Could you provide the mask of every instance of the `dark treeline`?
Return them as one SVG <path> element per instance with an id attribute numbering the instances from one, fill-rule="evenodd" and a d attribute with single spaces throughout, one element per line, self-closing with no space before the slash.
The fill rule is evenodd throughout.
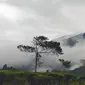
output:
<path id="1" fill-rule="evenodd" d="M 9 67 L 7 64 L 4 64 L 2 68 L 0 70 L 18 70 L 16 69 L 12 66 Z"/>

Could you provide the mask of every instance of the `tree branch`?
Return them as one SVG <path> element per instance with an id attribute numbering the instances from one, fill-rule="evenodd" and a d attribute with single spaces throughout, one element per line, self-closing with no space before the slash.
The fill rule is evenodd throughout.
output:
<path id="1" fill-rule="evenodd" d="M 47 51 L 43 52 L 42 51 L 38 53 L 49 53 L 53 51 L 51 50 L 47 52 L 45 52 Z"/>

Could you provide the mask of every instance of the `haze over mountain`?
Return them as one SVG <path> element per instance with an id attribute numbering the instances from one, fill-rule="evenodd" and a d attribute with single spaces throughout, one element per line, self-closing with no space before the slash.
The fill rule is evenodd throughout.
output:
<path id="1" fill-rule="evenodd" d="M 63 48 L 64 55 L 62 55 L 62 58 L 65 59 L 71 60 L 74 64 L 71 69 L 75 69 L 73 68 L 77 67 L 81 65 L 80 60 L 81 59 L 85 59 L 85 33 L 81 33 L 81 34 L 70 35 L 59 37 L 61 38 L 53 39 L 55 41 L 59 41 L 61 44 L 62 49 Z"/>
<path id="2" fill-rule="evenodd" d="M 85 33 L 80 33 L 82 34 L 77 34 L 71 35 L 61 36 L 63 37 L 53 39 L 53 41 L 56 41 L 61 43 L 61 48 L 62 46 L 63 52 L 64 54 L 59 57 L 55 56 L 57 55 L 54 55 L 50 54 L 52 55 L 48 54 L 43 54 L 43 59 L 44 63 L 43 64 L 38 70 L 39 70 L 43 71 L 41 70 L 46 71 L 46 69 L 54 69 L 58 70 L 62 68 L 62 66 L 59 62 L 58 59 L 62 58 L 66 60 L 71 60 L 72 62 L 72 67 L 69 69 L 72 70 L 81 66 L 82 64 L 80 61 L 80 59 L 85 59 L 85 51 L 84 53 L 85 49 L 85 44 L 84 46 L 85 42 Z"/>
<path id="3" fill-rule="evenodd" d="M 4 63 L 11 65 L 9 64 L 17 65 L 15 64 L 21 65 L 25 64 L 27 65 L 34 61 L 34 57 L 32 57 L 33 54 L 29 56 L 28 57 L 28 53 L 23 53 L 19 51 L 16 47 L 20 44 L 30 44 L 33 37 L 35 36 L 44 35 L 52 39 L 56 36 L 56 38 L 58 38 L 61 40 L 63 51 L 65 52 L 62 58 L 70 59 L 75 61 L 78 63 L 80 58 L 84 58 L 84 40 L 81 40 L 83 39 L 78 37 L 78 39 L 79 43 L 75 41 L 73 41 L 75 44 L 70 43 L 70 47 L 66 41 L 68 40 L 65 40 L 63 41 L 64 38 L 71 37 L 72 34 L 73 38 L 78 33 L 85 32 L 85 1 L 83 0 L 44 0 L 0 0 L 0 65 L 1 67 Z M 46 68 L 47 67 L 56 67 L 56 58 L 55 56 L 51 57 L 52 56 L 51 54 L 50 59 L 47 55 L 48 59 L 44 61 L 48 63 L 45 63 Z M 66 35 L 65 37 L 59 38 L 61 36 L 63 36 Z M 65 47 L 65 51 L 64 49 Z"/>
<path id="4" fill-rule="evenodd" d="M 85 42 L 85 33 L 81 33 L 81 34 L 68 35 L 57 38 L 54 38 L 53 41 L 56 41 L 61 43 L 61 48 L 62 46 L 63 52 L 64 54 L 58 57 L 56 55 L 48 54 L 43 54 L 43 58 L 42 59 L 44 62 L 38 70 L 45 71 L 47 70 L 45 69 L 54 69 L 56 68 L 58 70 L 62 68 L 61 64 L 59 63 L 58 59 L 62 58 L 66 60 L 71 60 L 72 62 L 72 67 L 70 68 L 71 70 L 78 67 L 82 65 L 80 62 L 80 59 L 85 59 L 85 51 L 84 53 L 85 49 L 85 44 L 84 46 Z M 30 69 L 30 70 L 34 69 L 34 66 L 35 58 L 34 56 L 33 58 L 34 54 L 24 53 L 20 52 L 16 47 L 18 45 L 12 44 L 8 45 L 11 46 L 11 49 L 8 50 L 12 50 L 13 52 L 12 54 L 7 52 L 6 54 L 5 52 L 6 57 L 7 55 L 11 56 L 13 55 L 17 56 L 18 55 L 20 56 L 18 57 L 17 58 L 16 57 L 12 58 L 14 57 L 10 57 L 8 60 L 8 57 L 4 59 L 7 59 L 5 60 L 4 60 L 4 64 L 7 63 L 8 65 L 12 65 L 16 67 L 17 65 L 19 68 L 26 69 Z M 14 60 L 15 58 L 17 59 L 16 63 Z M 3 49 L 3 51 L 7 50 L 7 49 Z M 8 48 L 8 46 L 5 47 Z M 12 49 L 13 48 L 15 49 Z M 10 59 L 12 60 L 9 60 Z"/>

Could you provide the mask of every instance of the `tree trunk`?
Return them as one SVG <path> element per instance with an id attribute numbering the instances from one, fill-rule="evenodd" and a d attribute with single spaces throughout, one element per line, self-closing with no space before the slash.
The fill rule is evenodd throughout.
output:
<path id="1" fill-rule="evenodd" d="M 38 52 L 36 52 L 35 61 L 35 72 L 37 72 L 37 64 Z"/>

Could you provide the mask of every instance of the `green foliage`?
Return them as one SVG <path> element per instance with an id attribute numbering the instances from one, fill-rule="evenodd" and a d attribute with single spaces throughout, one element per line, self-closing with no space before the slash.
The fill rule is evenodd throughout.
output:
<path id="1" fill-rule="evenodd" d="M 4 82 L 3 85 L 13 85 L 14 82 L 16 84 L 14 85 L 18 84 L 16 85 L 25 85 L 26 83 L 30 83 L 30 85 L 36 84 L 37 85 L 37 84 L 40 85 L 41 84 L 46 85 L 50 84 L 48 85 L 57 85 L 55 84 L 60 85 L 58 84 L 63 85 L 85 85 L 85 77 L 81 77 L 73 75 L 68 73 L 60 72 L 35 72 L 37 73 L 31 72 L 27 72 L 19 71 L 15 71 L 1 70 L 0 73 L 0 75 L 3 74 L 5 75 L 5 78 L 3 82 Z"/>

